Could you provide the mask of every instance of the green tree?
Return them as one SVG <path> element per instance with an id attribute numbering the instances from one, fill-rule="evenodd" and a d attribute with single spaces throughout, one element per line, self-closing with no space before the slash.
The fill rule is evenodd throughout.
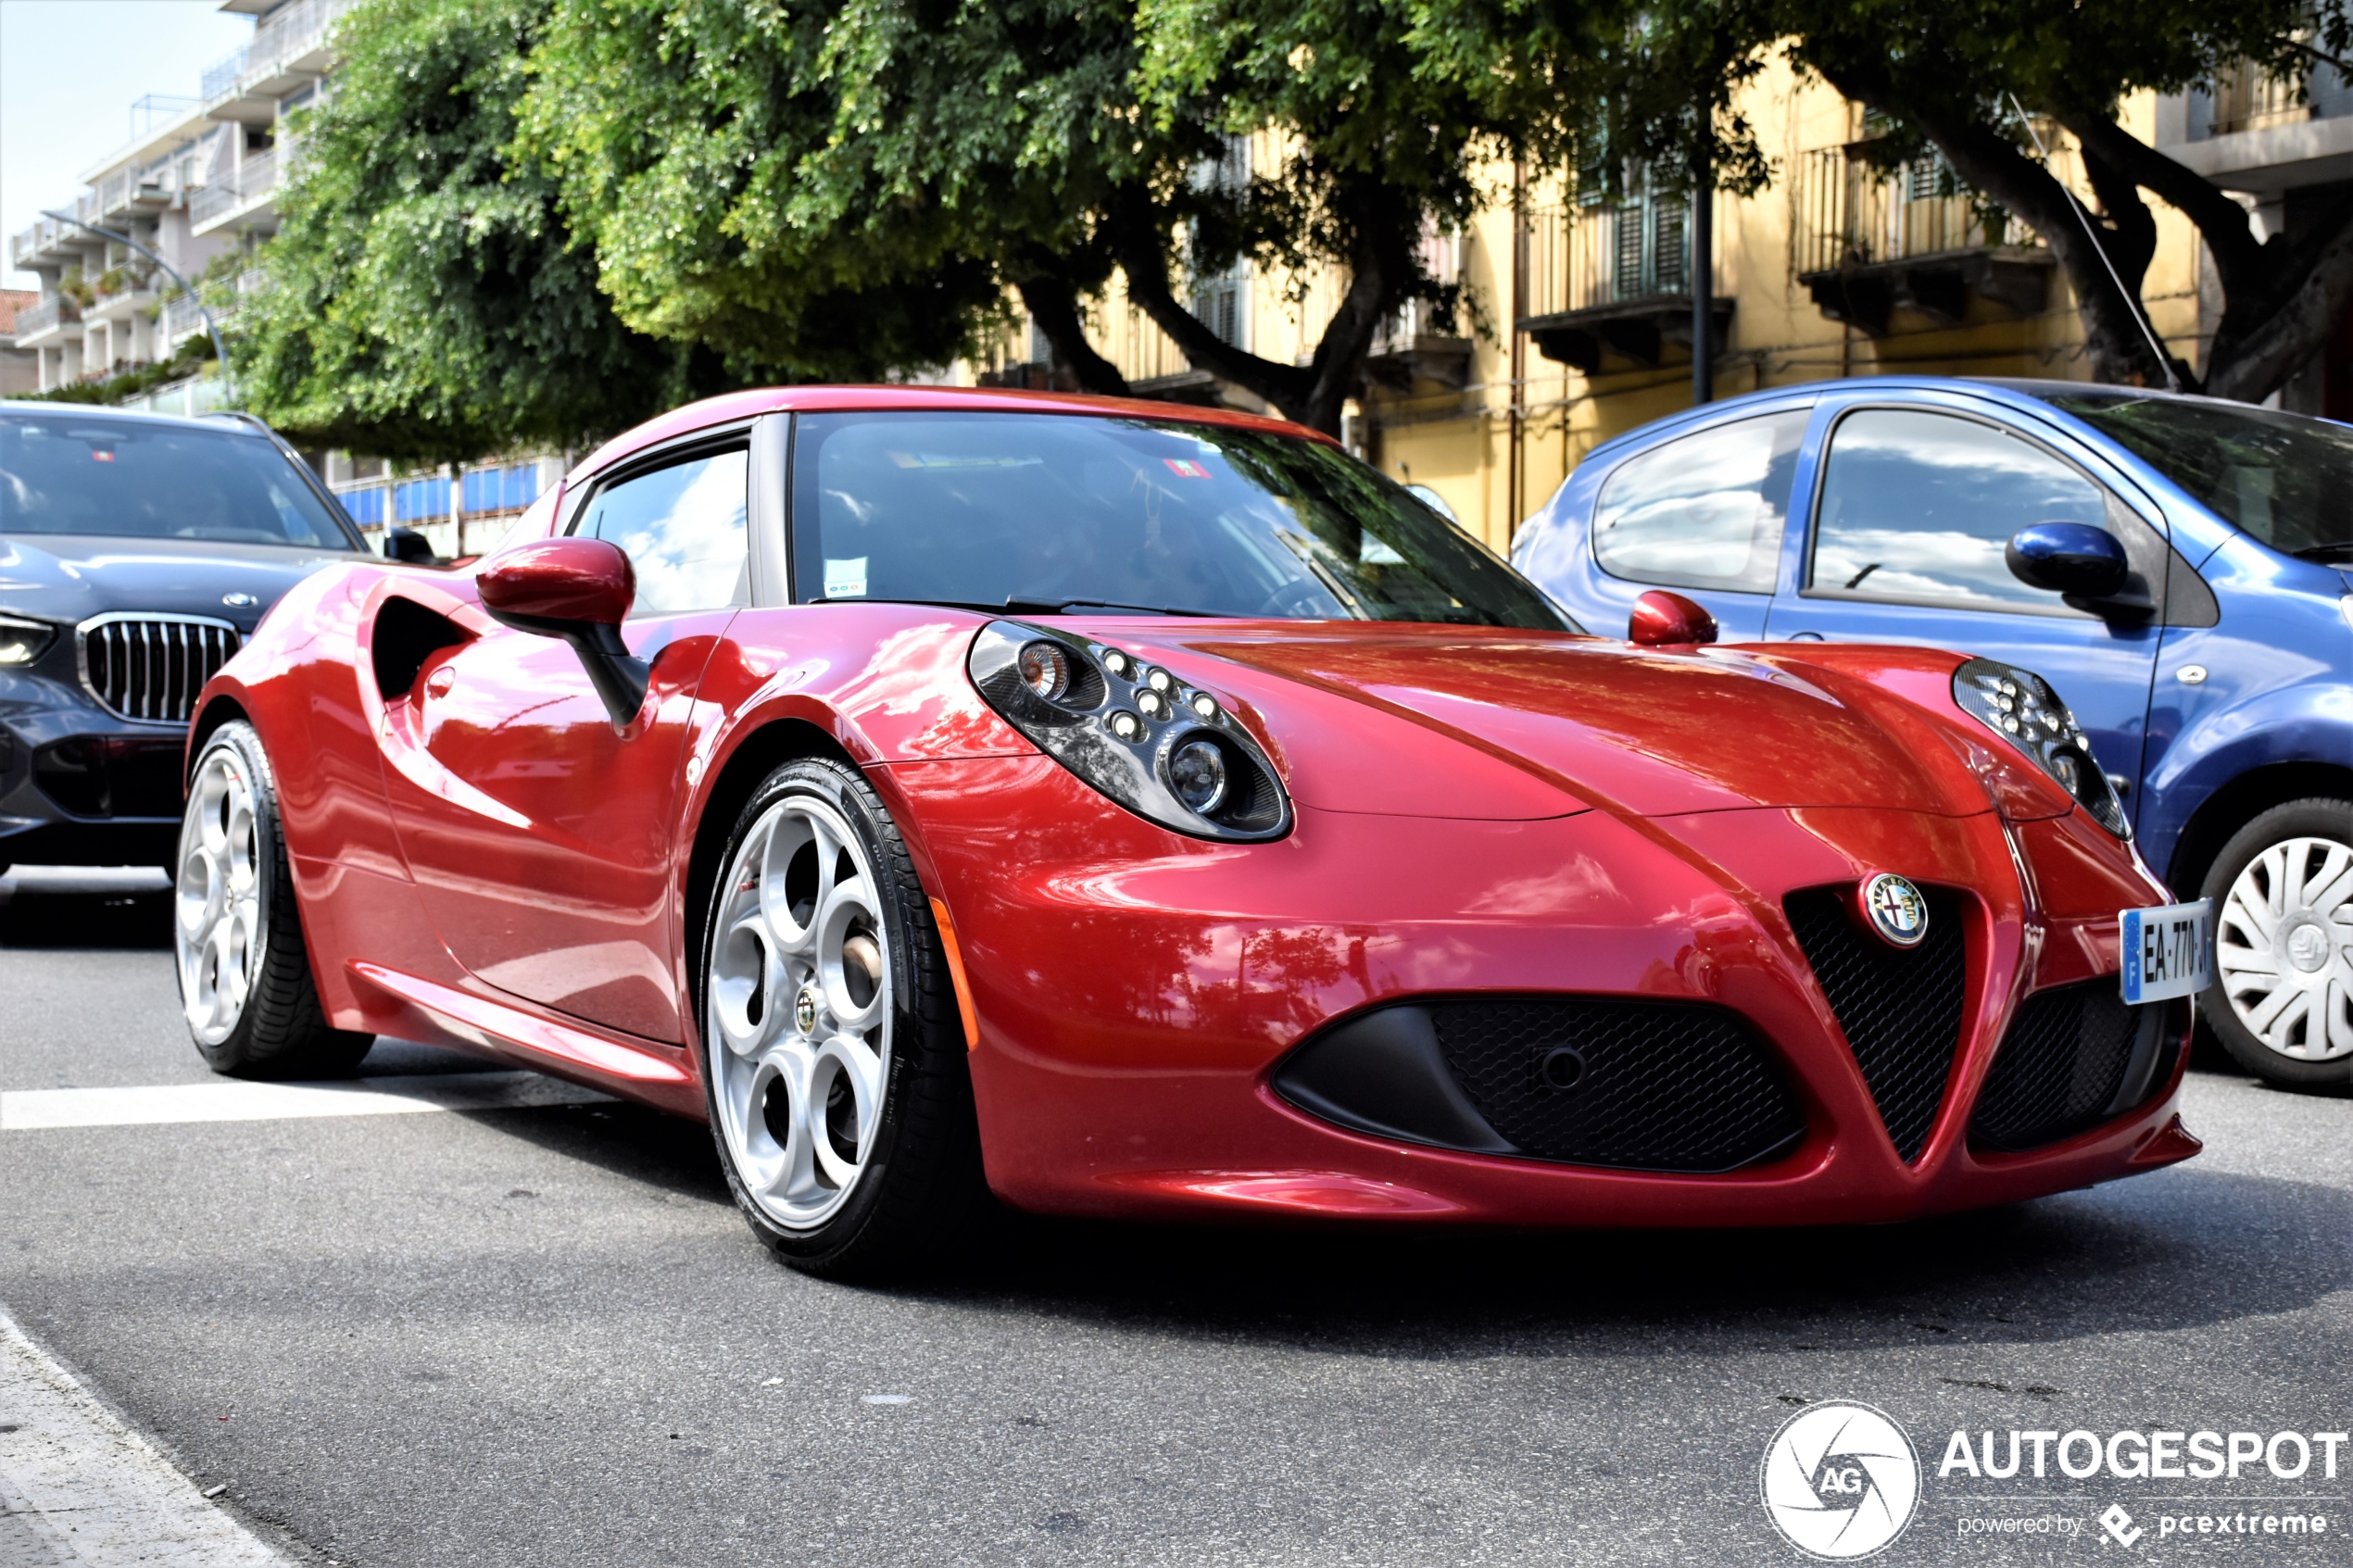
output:
<path id="1" fill-rule="evenodd" d="M 2150 345 L 2140 294 L 2158 240 L 2150 194 L 2188 217 L 2209 253 L 2225 304 L 2200 375 L 2177 359 L 2170 370 L 2184 386 L 2250 402 L 2273 393 L 2322 347 L 2353 293 L 2353 193 L 2333 192 L 2296 233 L 2259 238 L 2252 214 L 2227 192 L 2119 125 L 2118 112 L 2128 94 L 2197 87 L 2248 59 L 2281 79 L 2343 59 L 2349 39 L 2346 0 L 1671 0 L 1629 29 L 1615 108 L 1655 142 L 1674 141 L 1678 119 L 1661 102 L 1662 83 L 1747 76 L 1774 49 L 1886 119 L 1890 133 L 1872 144 L 1871 155 L 1888 164 L 1937 148 L 1961 181 L 2034 230 L 2065 270 L 2079 306 L 2095 376 L 2112 382 L 2162 385 L 2169 367 Z M 2020 111 L 2062 125 L 2077 141 L 2097 210 L 2086 209 L 2045 167 Z M 1732 150 L 1755 157 L 1753 139 L 1720 120 L 1714 131 Z"/>
<path id="2" fill-rule="evenodd" d="M 623 328 L 598 290 L 593 257 L 573 246 L 555 210 L 553 180 L 510 151 L 525 55 L 545 15 L 543 0 L 376 0 L 343 19 L 334 93 L 303 124 L 299 171 L 283 197 L 284 224 L 264 257 L 272 289 L 251 302 L 241 323 L 239 389 L 249 406 L 297 439 L 413 458 L 465 458 L 524 442 L 584 445 L 720 381 L 715 363 Z"/>
<path id="3" fill-rule="evenodd" d="M 873 318 L 821 310 L 827 296 L 854 287 L 915 300 L 963 346 L 997 320 L 1010 288 L 1085 387 L 1124 393 L 1120 375 L 1084 341 L 1081 312 L 1119 269 L 1134 299 L 1192 359 L 1310 425 L 1334 431 L 1379 322 L 1416 297 L 1454 308 L 1454 288 L 1427 272 L 1417 243 L 1429 227 L 1463 220 L 1476 205 L 1478 167 L 1514 144 L 1557 145 L 1558 99 L 1536 105 L 1464 75 L 1417 74 L 1425 49 L 1410 7 L 1379 0 L 1319 0 L 1303 9 L 1247 0 L 804 0 L 748 6 L 719 0 L 559 0 L 524 114 L 530 145 L 562 175 L 565 212 L 597 245 L 603 282 L 623 320 L 650 333 L 800 356 L 830 333 L 869 334 Z M 1272 268 L 1344 267 L 1350 289 L 1306 366 L 1276 361 L 1227 345 L 1186 307 L 1187 280 L 1218 273 L 1244 256 Z M 1230 138 L 1272 130 L 1287 151 L 1277 169 L 1227 176 Z"/>

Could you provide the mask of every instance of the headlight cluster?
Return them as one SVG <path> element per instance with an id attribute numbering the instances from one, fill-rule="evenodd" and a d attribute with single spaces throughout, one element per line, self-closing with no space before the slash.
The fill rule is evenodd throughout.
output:
<path id="1" fill-rule="evenodd" d="M 26 666 L 38 659 L 55 638 L 57 630 L 47 623 L 0 615 L 0 668 Z"/>
<path id="2" fill-rule="evenodd" d="M 1973 659 L 1960 666 L 1952 679 L 1955 702 L 2021 750 L 2112 834 L 2129 839 L 2130 827 L 2118 797 L 2095 761 L 2076 718 L 2046 681 L 2031 671 L 1990 659 Z"/>
<path id="3" fill-rule="evenodd" d="M 1259 842 L 1280 837 L 1291 825 L 1291 807 L 1265 753 L 1214 697 L 1124 650 L 1013 621 L 988 624 L 976 637 L 967 666 L 976 687 L 995 709 L 1034 743 L 1091 786 L 1137 814 L 1182 834 L 1227 841 Z"/>

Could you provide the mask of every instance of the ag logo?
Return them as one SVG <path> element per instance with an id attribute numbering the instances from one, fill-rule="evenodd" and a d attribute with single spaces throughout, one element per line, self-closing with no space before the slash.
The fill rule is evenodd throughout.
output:
<path id="1" fill-rule="evenodd" d="M 1866 1558 L 1894 1541 L 1907 1524 L 1918 1503 L 1920 1481 L 1919 1460 L 1906 1436 L 1889 1417 L 1870 1405 L 1829 1400 L 1805 1408 L 1782 1425 L 1768 1446 L 1760 1472 L 1761 1499 L 1774 1525 L 1791 1544 L 1810 1556 L 1836 1561 Z"/>
<path id="2" fill-rule="evenodd" d="M 1926 936 L 1929 911 L 1922 893 L 1907 878 L 1882 872 L 1865 880 L 1860 890 L 1860 903 L 1876 934 L 1894 947 L 1907 949 L 1917 947 Z"/>

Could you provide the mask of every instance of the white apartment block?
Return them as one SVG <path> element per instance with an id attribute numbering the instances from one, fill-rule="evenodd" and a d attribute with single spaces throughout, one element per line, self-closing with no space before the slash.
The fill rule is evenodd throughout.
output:
<path id="1" fill-rule="evenodd" d="M 169 112 L 147 116 L 148 129 L 84 176 L 85 187 L 48 209 L 136 239 L 195 285 L 216 322 L 224 324 L 262 281 L 249 259 L 277 225 L 275 193 L 296 148 L 286 117 L 316 99 L 330 71 L 329 31 L 351 0 L 225 0 L 220 9 L 258 19 L 251 42 L 204 71 L 197 99 L 163 100 Z M 41 390 L 103 378 L 170 358 L 186 339 L 206 331 L 198 303 L 137 251 L 73 224 L 46 217 L 7 240 L 13 265 L 40 278 L 39 300 L 16 315 L 16 347 L 36 353 Z M 138 402 L 159 411 L 195 413 L 219 400 L 218 383 L 208 381 L 171 388 Z"/>

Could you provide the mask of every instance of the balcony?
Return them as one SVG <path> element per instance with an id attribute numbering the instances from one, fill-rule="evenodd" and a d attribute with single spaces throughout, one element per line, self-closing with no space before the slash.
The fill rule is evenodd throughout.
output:
<path id="1" fill-rule="evenodd" d="M 170 208 L 176 198 L 171 187 L 169 162 L 143 172 L 123 169 L 103 180 L 97 188 L 98 221 L 117 221 Z"/>
<path id="2" fill-rule="evenodd" d="M 220 180 L 199 190 L 190 199 L 192 234 L 202 235 L 236 220 L 253 216 L 272 198 L 281 169 L 280 149 L 274 147 L 247 153 L 240 164 Z"/>
<path id="3" fill-rule="evenodd" d="M 1395 392 L 1461 391 L 1468 383 L 1473 344 L 1451 316 L 1441 314 L 1427 301 L 1414 300 L 1379 325 L 1368 348 L 1363 371 L 1370 383 Z"/>
<path id="4" fill-rule="evenodd" d="M 31 348 L 82 337 L 82 307 L 77 300 L 68 295 L 54 294 L 19 311 L 16 315 L 16 347 Z"/>
<path id="5" fill-rule="evenodd" d="M 331 62 L 331 35 L 333 25 L 353 0 L 297 0 L 259 27 L 247 44 L 221 59 L 203 73 L 202 93 L 209 113 L 217 118 L 265 124 L 276 117 L 276 102 L 305 83 L 324 76 Z"/>
<path id="6" fill-rule="evenodd" d="M 1941 160 L 1931 157 L 1887 169 L 1864 157 L 1865 143 L 1856 143 L 1801 154 L 1792 186 L 1797 279 L 1825 315 L 1877 337 L 1893 331 L 1898 310 L 1910 311 L 1941 327 L 1960 323 L 1978 301 L 2006 315 L 2026 316 L 2045 309 L 2056 259 L 2027 232 L 2015 244 L 2007 214 L 1957 186 Z"/>
<path id="7" fill-rule="evenodd" d="M 1625 201 L 1591 200 L 1529 212 L 1526 235 L 1529 314 L 1517 321 L 1545 357 L 1591 375 L 1631 369 L 1649 369 L 1690 358 L 1692 311 L 1687 198 L 1647 191 Z M 1711 334 L 1720 345 L 1729 327 L 1732 307 L 1719 283 Z"/>

